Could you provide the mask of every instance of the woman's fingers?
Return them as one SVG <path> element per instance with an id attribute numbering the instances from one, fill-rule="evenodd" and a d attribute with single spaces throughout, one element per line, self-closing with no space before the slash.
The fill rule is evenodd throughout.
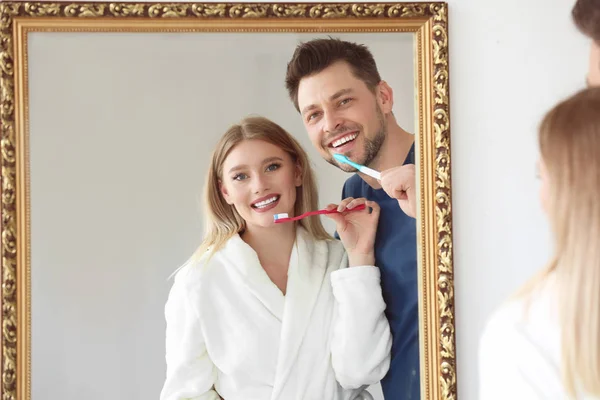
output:
<path id="1" fill-rule="evenodd" d="M 328 211 L 331 211 L 337 208 L 339 206 L 336 204 L 332 203 L 328 205 L 327 205 L 325 209 Z"/>
<path id="2" fill-rule="evenodd" d="M 376 217 L 378 217 L 380 212 L 380 207 L 377 202 L 367 200 L 365 203 L 365 205 L 371 209 L 370 213 L 374 215 Z"/>
<path id="3" fill-rule="evenodd" d="M 347 205 L 347 209 L 351 210 L 352 209 L 362 204 L 365 204 L 366 200 L 365 198 L 359 198 L 353 200 Z"/>
<path id="4" fill-rule="evenodd" d="M 349 197 L 341 201 L 337 209 L 339 213 L 340 212 L 343 212 L 347 207 L 354 199 L 355 198 Z"/>

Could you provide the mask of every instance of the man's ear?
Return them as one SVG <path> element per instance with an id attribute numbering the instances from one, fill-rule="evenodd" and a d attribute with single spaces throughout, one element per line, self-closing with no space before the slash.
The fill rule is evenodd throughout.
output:
<path id="1" fill-rule="evenodd" d="M 299 161 L 297 161 L 295 167 L 295 173 L 294 177 L 295 181 L 295 186 L 298 187 L 302 186 L 303 177 L 302 166 L 301 166 Z"/>
<path id="2" fill-rule="evenodd" d="M 223 197 L 227 203 L 231 205 L 232 204 L 231 197 L 228 192 L 227 189 L 221 180 L 219 180 L 218 183 L 219 185 L 219 189 Z"/>
<path id="3" fill-rule="evenodd" d="M 382 80 L 379 84 L 377 88 L 377 95 L 380 106 L 383 113 L 386 114 L 393 112 L 393 91 L 391 87 L 386 82 Z"/>

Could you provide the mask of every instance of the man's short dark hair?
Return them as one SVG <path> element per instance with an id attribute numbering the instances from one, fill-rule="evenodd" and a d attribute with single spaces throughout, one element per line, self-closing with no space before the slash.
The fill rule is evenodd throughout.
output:
<path id="1" fill-rule="evenodd" d="M 577 0 L 577 1 L 572 10 L 572 17 L 575 24 L 581 32 L 592 39 L 597 43 L 600 44 L 600 0 Z"/>
<path id="2" fill-rule="evenodd" d="M 285 83 L 290 97 L 299 112 L 298 97 L 298 89 L 301 79 L 320 72 L 333 64 L 341 61 L 347 63 L 356 77 L 364 82 L 371 91 L 375 92 L 377 86 L 381 80 L 373 55 L 366 46 L 334 38 L 315 39 L 298 45 L 287 67 Z"/>

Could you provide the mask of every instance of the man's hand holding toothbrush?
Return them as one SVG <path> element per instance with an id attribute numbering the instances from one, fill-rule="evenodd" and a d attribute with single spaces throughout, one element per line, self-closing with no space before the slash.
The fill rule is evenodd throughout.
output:
<path id="1" fill-rule="evenodd" d="M 388 169 L 381 172 L 381 185 L 385 192 L 391 197 L 397 199 L 400 207 L 404 213 L 413 218 L 416 218 L 416 183 L 415 164 L 408 164 Z"/>
<path id="2" fill-rule="evenodd" d="M 378 180 L 386 193 L 391 197 L 397 199 L 400 207 L 404 213 L 413 218 L 416 218 L 416 177 L 414 164 L 407 164 L 395 167 L 379 172 L 360 164 L 354 162 L 344 155 L 335 153 L 333 156 L 338 162 L 347 164 L 352 166 L 360 172 Z"/>

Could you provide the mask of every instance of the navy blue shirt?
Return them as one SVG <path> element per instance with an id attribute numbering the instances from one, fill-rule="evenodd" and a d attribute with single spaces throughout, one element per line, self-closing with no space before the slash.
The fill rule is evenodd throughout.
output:
<path id="1" fill-rule="evenodd" d="M 389 322 L 393 339 L 391 354 L 391 363 L 389 371 L 381 382 L 385 400 L 413 400 L 420 399 L 420 385 L 418 319 L 417 245 L 416 230 L 416 220 L 406 215 L 400 208 L 397 200 L 388 196 L 383 189 L 374 190 L 359 175 L 355 174 L 346 181 L 343 188 L 342 199 L 349 197 L 358 198 L 362 197 L 377 202 L 380 207 L 380 215 L 375 245 L 375 264 L 380 269 L 383 297 L 387 305 L 385 312 Z M 404 163 L 405 164 L 414 164 L 414 143 Z"/>

